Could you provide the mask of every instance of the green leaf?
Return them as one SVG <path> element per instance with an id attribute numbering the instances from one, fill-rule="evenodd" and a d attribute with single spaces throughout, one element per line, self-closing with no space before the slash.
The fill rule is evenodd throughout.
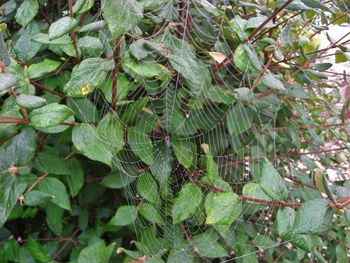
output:
<path id="1" fill-rule="evenodd" d="M 125 143 L 124 136 L 123 125 L 117 117 L 111 113 L 107 113 L 99 123 L 98 126 L 97 131 L 102 140 L 107 142 L 107 144 L 110 150 L 113 154 L 117 154 L 119 152 L 123 149 Z"/>
<path id="2" fill-rule="evenodd" d="M 261 70 L 262 66 L 254 50 L 253 50 L 248 46 L 245 44 L 240 44 L 235 50 L 233 59 L 234 61 L 234 65 L 243 73 L 249 70 L 250 71 L 256 71 Z"/>
<path id="3" fill-rule="evenodd" d="M 134 90 L 137 86 L 134 82 L 130 82 L 126 76 L 124 75 L 119 74 L 118 76 L 117 83 L 118 90 L 117 95 L 117 105 L 121 103 L 123 103 L 123 101 L 130 91 Z M 111 103 L 112 99 L 113 78 L 107 78 L 107 83 L 99 87 L 102 90 L 106 100 Z M 134 101 L 129 101 L 130 103 L 134 103 Z"/>
<path id="4" fill-rule="evenodd" d="M 167 198 L 172 195 L 169 188 L 170 188 L 170 179 L 169 181 L 172 171 L 173 157 L 172 157 L 170 148 L 167 146 L 165 142 L 156 142 L 155 146 L 156 152 L 154 153 L 156 157 L 155 157 L 154 161 L 150 167 L 150 170 L 152 174 L 158 182 L 159 183 L 160 193 L 162 197 Z"/>
<path id="5" fill-rule="evenodd" d="M 68 16 L 64 17 L 63 17 L 51 24 L 49 28 L 49 41 L 54 40 L 61 37 L 72 30 L 77 24 L 78 23 L 77 20 Z"/>
<path id="6" fill-rule="evenodd" d="M 205 88 L 210 86 L 211 78 L 210 72 L 208 66 L 201 61 L 199 61 L 192 57 L 190 53 L 189 55 L 180 48 L 174 49 L 169 59 L 171 65 L 186 81 L 191 89 L 192 95 L 199 95 Z M 184 43 L 185 46 L 189 44 Z"/>
<path id="7" fill-rule="evenodd" d="M 0 92 L 1 92 L 10 88 L 14 87 L 16 83 L 17 79 L 15 74 L 8 72 L 6 73 L 0 73 Z"/>
<path id="8" fill-rule="evenodd" d="M 143 16 L 143 8 L 141 4 L 134 0 L 121 0 L 117 1 L 111 0 L 103 0 L 101 6 L 102 4 L 102 10 L 104 18 L 108 26 L 113 38 L 120 36 L 125 33 L 131 30 L 139 23 Z"/>
<path id="9" fill-rule="evenodd" d="M 112 70 L 114 66 L 113 62 L 109 60 L 101 58 L 89 58 L 84 60 L 78 65 L 74 66 L 72 73 L 71 78 L 67 84 L 65 85 L 64 90 L 68 96 L 84 96 L 92 92 L 97 87 L 102 84 L 106 77 L 108 72 Z"/>
<path id="10" fill-rule="evenodd" d="M 5 260 L 2 262 L 6 262 L 6 260 L 12 261 L 16 261 L 19 257 L 19 252 L 20 252 L 19 248 L 20 248 L 18 243 L 14 238 L 7 240 L 3 243 L 4 252 L 6 253 L 2 253 L 2 257 L 3 255 Z"/>
<path id="11" fill-rule="evenodd" d="M 26 241 L 25 243 L 27 248 L 29 252 L 34 258 L 40 262 L 48 262 L 50 261 L 50 257 L 48 253 L 40 243 L 35 240 L 30 236 L 29 236 Z"/>
<path id="12" fill-rule="evenodd" d="M 84 173 L 79 161 L 75 159 L 70 159 L 65 161 L 69 171 L 69 174 L 65 177 L 64 178 L 67 184 L 71 194 L 73 198 L 74 197 L 79 193 L 84 184 Z"/>
<path id="13" fill-rule="evenodd" d="M 205 224 L 231 225 L 235 219 L 239 217 L 243 209 L 242 205 L 239 200 L 238 195 L 232 192 L 225 193 L 210 193 L 206 196 L 205 203 L 205 208 L 207 216 Z"/>
<path id="14" fill-rule="evenodd" d="M 131 206 L 123 205 L 125 206 L 120 206 L 117 210 L 115 214 L 111 219 L 109 222 L 109 225 L 116 226 L 124 226 L 132 224 L 136 220 L 138 215 L 138 211 L 135 206 Z"/>
<path id="15" fill-rule="evenodd" d="M 24 195 L 24 204 L 28 206 L 34 206 L 45 205 L 48 201 L 52 199 L 52 195 L 48 193 L 40 192 L 42 191 L 33 190 L 29 192 L 26 192 Z"/>
<path id="16" fill-rule="evenodd" d="M 62 234 L 63 226 L 63 219 L 64 209 L 52 203 L 48 203 L 45 208 L 46 216 L 46 221 L 48 226 L 52 232 L 56 235 L 60 235 Z"/>
<path id="17" fill-rule="evenodd" d="M 136 180 L 136 176 L 128 175 L 124 175 L 126 174 L 119 172 L 121 171 L 115 171 L 108 174 L 102 179 L 101 184 L 106 187 L 108 188 L 115 189 L 121 189 L 127 186 Z"/>
<path id="18" fill-rule="evenodd" d="M 204 232 L 200 234 L 193 236 L 193 240 L 192 244 L 194 248 L 198 253 L 201 257 L 216 258 L 227 257 L 227 252 L 223 246 L 218 242 L 219 238 L 216 232 L 211 228 L 209 228 Z"/>
<path id="19" fill-rule="evenodd" d="M 38 109 L 33 110 L 29 115 L 30 121 L 30 125 L 36 128 L 45 128 L 55 126 L 61 123 L 66 120 L 69 116 L 73 115 L 74 113 L 71 109 L 64 105 L 56 103 L 51 103 L 47 105 Z"/>
<path id="20" fill-rule="evenodd" d="M 19 32 L 20 35 L 18 39 L 14 44 L 14 50 L 19 59 L 24 61 L 28 61 L 34 57 L 39 51 L 42 46 L 40 43 L 35 43 L 37 42 L 32 41 L 32 38 L 40 32 L 40 30 L 39 26 L 36 22 L 32 21 L 34 22 L 29 23 L 26 27 L 21 29 Z"/>
<path id="21" fill-rule="evenodd" d="M 266 195 L 264 191 L 261 188 L 259 184 L 255 183 L 254 183 L 248 182 L 250 183 L 245 184 L 243 188 L 243 195 L 247 196 L 248 197 L 260 199 L 265 200 L 270 200 L 270 197 Z"/>
<path id="22" fill-rule="evenodd" d="M 175 224 L 179 223 L 188 218 L 196 212 L 200 205 L 203 197 L 201 189 L 197 186 L 189 183 L 182 187 L 178 195 L 174 200 L 172 211 L 173 223 Z"/>
<path id="23" fill-rule="evenodd" d="M 267 16 L 258 16 L 248 19 L 248 20 L 245 24 L 245 30 L 253 28 L 257 28 L 258 27 L 269 18 L 265 17 Z M 263 28 L 269 28 L 274 26 L 274 25 L 271 21 L 267 23 Z"/>
<path id="24" fill-rule="evenodd" d="M 131 60 L 126 60 L 122 62 L 122 67 L 124 71 L 131 75 L 135 78 L 140 80 L 141 82 L 144 78 L 149 79 L 153 78 L 162 79 L 166 79 L 169 74 L 169 72 L 165 67 L 160 64 L 149 61 L 142 62 L 138 62 Z"/>
<path id="25" fill-rule="evenodd" d="M 103 45 L 99 38 L 89 36 L 85 36 L 85 37 L 80 38 L 77 43 L 78 47 L 82 52 L 83 55 L 85 56 L 96 57 L 100 55 L 103 51 Z"/>
<path id="26" fill-rule="evenodd" d="M 270 88 L 282 91 L 286 90 L 283 83 L 268 71 L 267 71 L 263 77 L 261 81 L 261 85 L 262 84 Z"/>
<path id="27" fill-rule="evenodd" d="M 220 103 L 228 105 L 232 105 L 236 98 L 236 96 L 229 88 L 222 86 L 210 86 L 205 95 L 207 99 L 215 103 Z M 239 91 L 245 88 L 240 88 L 233 90 L 240 95 Z M 248 97 L 248 96 L 244 94 L 244 96 L 242 95 L 239 97 L 244 97 L 244 98 Z M 247 90 L 252 91 L 250 89 L 246 88 Z"/>
<path id="28" fill-rule="evenodd" d="M 282 237 L 288 239 L 292 237 L 293 233 L 293 227 L 295 216 L 295 210 L 289 207 L 285 207 L 287 208 L 282 208 L 278 210 L 277 216 L 276 218 L 277 222 L 277 226 L 278 234 Z"/>
<path id="29" fill-rule="evenodd" d="M 143 97 L 130 104 L 128 104 L 125 108 L 120 117 L 121 121 L 124 123 L 130 124 L 135 122 L 143 108 L 146 106 L 149 101 L 149 97 Z"/>
<path id="30" fill-rule="evenodd" d="M 350 56 L 346 53 L 343 52 L 339 50 L 337 50 L 335 54 L 335 63 L 341 63 L 346 62 L 350 60 Z"/>
<path id="31" fill-rule="evenodd" d="M 323 4 L 319 1 L 315 0 L 301 0 L 302 4 L 303 3 L 307 6 L 313 8 L 324 10 L 328 10 L 327 6 Z"/>
<path id="32" fill-rule="evenodd" d="M 82 169 L 79 161 L 75 159 L 71 159 L 65 160 L 62 156 L 61 158 L 58 154 L 54 154 L 50 152 L 46 151 L 47 152 L 42 152 L 38 153 L 36 158 L 34 162 L 34 167 L 39 171 L 43 172 L 47 172 L 51 174 L 61 175 L 65 175 L 64 179 L 69 187 L 70 192 L 73 197 L 77 195 L 82 187 L 84 183 L 84 173 Z"/>
<path id="33" fill-rule="evenodd" d="M 111 166 L 112 160 L 113 155 L 112 154 L 107 147 L 106 142 L 102 140 L 98 134 L 96 129 L 92 126 L 83 122 L 82 124 L 73 128 L 72 136 L 72 140 L 74 145 L 77 149 L 79 151 L 84 155 L 92 160 L 99 161 L 108 165 Z"/>
<path id="34" fill-rule="evenodd" d="M 331 224 L 333 217 L 334 212 L 332 208 L 329 207 L 329 202 L 323 199 L 315 199 L 313 200 L 307 201 L 299 208 L 295 217 L 294 228 L 294 234 L 300 234 L 304 235 L 309 234 L 315 234 L 320 233 L 328 229 Z"/>
<path id="35" fill-rule="evenodd" d="M 253 119 L 253 117 L 250 111 L 244 108 L 241 104 L 242 103 L 237 103 L 228 113 L 226 118 L 227 126 L 228 130 L 231 135 L 238 135 L 248 130 L 252 127 Z"/>
<path id="36" fill-rule="evenodd" d="M 100 118 L 99 110 L 98 109 L 94 103 L 86 97 L 82 98 L 67 98 L 67 106 L 72 109 L 75 113 L 76 118 L 82 122 L 95 123 L 99 122 Z"/>
<path id="37" fill-rule="evenodd" d="M 6 28 L 5 30 L 1 30 L 1 26 L 5 27 L 7 28 L 6 24 L 0 24 L 0 59 L 6 65 L 4 66 L 9 66 L 11 63 L 11 59 L 9 53 L 7 49 L 6 43 L 5 43 L 3 34 L 1 32 L 6 31 Z"/>
<path id="38" fill-rule="evenodd" d="M 143 203 L 139 209 L 139 212 L 145 219 L 154 224 L 157 224 L 163 226 L 164 224 L 164 219 L 163 219 L 161 214 L 160 211 L 151 204 L 149 203 Z"/>
<path id="39" fill-rule="evenodd" d="M 44 59 L 43 61 L 35 64 L 30 65 L 28 69 L 28 74 L 31 79 L 40 78 L 47 75 L 48 74 L 57 70 L 60 65 L 60 62 L 49 59 Z"/>
<path id="40" fill-rule="evenodd" d="M 59 38 L 53 39 L 55 40 L 50 40 L 48 34 L 40 33 L 36 35 L 31 39 L 35 42 L 43 44 L 58 45 L 64 45 L 71 44 L 72 42 L 71 36 L 65 35 Z"/>
<path id="41" fill-rule="evenodd" d="M 25 191 L 27 184 L 27 182 L 21 178 L 16 175 L 11 175 L 5 174 L 0 177 L 0 207 L 1 205 L 0 214 L 0 227 L 2 227 L 6 221 L 17 202 L 21 194 Z"/>
<path id="42" fill-rule="evenodd" d="M 348 261 L 347 248 L 343 247 L 342 245 L 338 244 L 336 247 L 336 254 L 337 262 L 346 262 Z"/>
<path id="43" fill-rule="evenodd" d="M 77 0 L 74 5 L 73 8 L 73 13 L 76 14 L 82 14 L 92 8 L 94 4 L 94 0 Z"/>
<path id="44" fill-rule="evenodd" d="M 34 156 L 36 148 L 36 138 L 34 130 L 31 128 L 25 128 L 21 133 L 17 135 L 10 141 L 3 145 L 0 149 L 0 171 L 6 171 L 9 167 L 14 166 L 19 167 L 28 165 L 28 163 Z"/>
<path id="45" fill-rule="evenodd" d="M 25 27 L 37 14 L 39 10 L 39 5 L 37 1 L 38 0 L 24 0 L 17 10 L 16 15 L 16 22 L 22 26 Z"/>
<path id="46" fill-rule="evenodd" d="M 77 263 L 84 263 L 89 262 L 100 263 L 104 263 L 109 262 L 110 258 L 112 255 L 114 250 L 115 244 L 116 243 L 113 243 L 107 247 L 103 241 L 97 241 L 97 242 L 82 249 L 78 257 Z"/>
<path id="47" fill-rule="evenodd" d="M 17 96 L 16 101 L 19 106 L 25 108 L 30 108 L 28 109 L 34 108 L 38 108 L 43 106 L 47 104 L 46 99 L 43 98 L 38 96 L 29 95 L 23 94 L 19 94 L 21 95 Z"/>
<path id="48" fill-rule="evenodd" d="M 96 31 L 101 30 L 105 25 L 106 24 L 104 20 L 99 20 L 101 21 L 96 21 L 82 26 L 79 30 L 80 34 L 81 33 Z"/>
<path id="49" fill-rule="evenodd" d="M 181 163 L 185 168 L 189 169 L 191 166 L 195 157 L 195 144 L 192 143 L 184 139 L 178 138 L 172 138 L 172 148 L 177 159 L 179 163 Z"/>
<path id="50" fill-rule="evenodd" d="M 47 194 L 50 194 L 52 198 L 51 202 L 62 208 L 70 211 L 71 207 L 69 199 L 67 193 L 66 188 L 62 182 L 55 178 L 51 177 L 47 177 L 42 180 L 38 183 L 37 190 Z"/>
<path id="51" fill-rule="evenodd" d="M 219 174 L 218 167 L 210 151 L 209 146 L 208 144 L 202 144 L 201 146 L 204 151 L 206 155 L 206 165 L 209 182 L 212 183 L 219 177 Z"/>
<path id="52" fill-rule="evenodd" d="M 158 186 L 152 175 L 148 173 L 146 173 L 142 175 L 137 179 L 137 186 L 136 184 L 137 191 L 140 196 L 148 201 L 153 204 L 157 204 L 158 200 L 159 202 Z"/>
<path id="53" fill-rule="evenodd" d="M 284 181 L 277 171 L 275 169 L 271 163 L 266 159 L 265 159 L 260 162 L 261 168 L 261 172 L 260 185 L 264 192 L 268 195 L 275 200 L 283 200 L 287 198 L 288 196 L 288 191 L 287 189 Z"/>
<path id="54" fill-rule="evenodd" d="M 132 127 L 131 126 L 128 130 L 128 142 L 133 152 L 144 162 L 149 165 L 153 164 L 154 159 L 153 154 L 153 145 L 151 140 L 148 135 L 144 133 L 136 128 Z"/>

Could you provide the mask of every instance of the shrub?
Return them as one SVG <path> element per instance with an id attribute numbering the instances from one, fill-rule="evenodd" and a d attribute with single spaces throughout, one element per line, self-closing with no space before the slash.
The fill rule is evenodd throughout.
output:
<path id="1" fill-rule="evenodd" d="M 346 62 L 349 57 L 346 50 L 348 27 L 336 40 L 329 37 L 330 45 L 321 49 L 319 38 L 331 26 L 348 23 L 349 1 L 282 0 L 239 1 L 233 0 L 102 0 L 53 1 L 41 0 L 8 0 L 0 8 L 0 100 L 1 106 L 0 119 L 0 262 L 189 262 L 346 262 L 350 239 L 348 230 L 350 195 L 348 151 L 349 88 L 342 97 L 336 84 L 327 80 L 332 65 L 327 58 L 335 58 L 336 63 Z M 334 169 L 340 176 L 335 180 L 328 177 L 326 169 Z"/>

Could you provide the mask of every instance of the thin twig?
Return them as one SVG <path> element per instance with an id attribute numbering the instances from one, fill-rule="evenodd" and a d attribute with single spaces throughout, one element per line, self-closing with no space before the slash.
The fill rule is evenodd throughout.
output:
<path id="1" fill-rule="evenodd" d="M 48 93 L 50 93 L 61 98 L 65 98 L 66 97 L 65 95 L 54 90 L 49 89 L 44 87 L 44 86 L 37 82 L 31 80 L 30 83 L 36 88 Z"/>
<path id="2" fill-rule="evenodd" d="M 192 239 L 188 233 L 184 225 L 182 224 L 184 223 L 180 223 L 180 227 L 185 237 L 186 241 L 190 244 L 192 243 Z"/>
<path id="3" fill-rule="evenodd" d="M 39 11 L 41 15 L 47 23 L 49 25 L 53 24 L 52 23 L 52 22 L 48 17 L 46 14 L 45 9 L 44 11 L 44 7 L 41 7 L 39 10 Z"/>
<path id="4" fill-rule="evenodd" d="M 250 41 L 253 37 L 263 29 L 263 27 L 273 19 L 290 4 L 295 0 L 288 0 L 287 2 L 280 7 L 276 9 L 275 10 L 272 14 L 249 35 L 244 41 L 244 43 L 246 43 Z"/>
<path id="5" fill-rule="evenodd" d="M 295 71 L 291 74 L 291 76 L 292 78 L 296 76 L 297 74 L 303 70 L 308 68 L 312 63 L 318 59 L 330 49 L 336 46 L 337 46 L 337 44 L 349 35 L 350 35 L 350 32 L 348 32 L 342 37 L 338 40 L 337 41 L 330 45 L 321 52 L 314 58 L 311 60 L 307 62 L 302 66 L 300 67 Z"/>
<path id="6" fill-rule="evenodd" d="M 78 243 L 75 240 L 76 235 L 79 233 L 79 229 L 76 229 L 71 236 L 63 245 L 51 258 L 51 260 L 55 260 L 66 248 L 70 243 L 72 243 L 77 246 Z"/>
<path id="7" fill-rule="evenodd" d="M 72 152 L 68 154 L 64 159 L 64 160 L 68 160 L 72 158 L 75 154 L 76 153 Z"/>
<path id="8" fill-rule="evenodd" d="M 81 124 L 77 122 L 63 122 L 59 125 L 72 126 L 78 126 Z"/>
<path id="9" fill-rule="evenodd" d="M 252 202 L 260 204 L 262 204 L 275 207 L 283 208 L 288 207 L 297 208 L 303 205 L 301 204 L 303 203 L 289 203 L 281 201 L 272 201 L 259 199 L 240 195 L 239 198 L 242 201 Z"/>
<path id="10" fill-rule="evenodd" d="M 261 70 L 260 70 L 258 78 L 257 78 L 253 84 L 253 87 L 252 85 L 251 90 L 254 91 L 257 86 L 269 67 L 272 61 L 273 57 L 271 54 L 267 62 Z"/>
<path id="11" fill-rule="evenodd" d="M 72 40 L 72 44 L 73 44 L 77 59 L 78 65 L 80 62 L 79 53 L 77 47 L 76 39 L 76 35 L 74 30 L 72 30 L 71 33 Z M 72 18 L 74 18 L 73 9 L 73 0 L 68 0 L 69 2 L 69 16 Z"/>
<path id="12" fill-rule="evenodd" d="M 4 144 L 4 143 L 12 138 L 16 135 L 17 135 L 17 131 L 16 133 L 14 133 L 8 136 L 2 140 L 0 141 L 0 145 Z"/>
<path id="13" fill-rule="evenodd" d="M 326 236 L 330 238 L 336 242 L 341 246 L 347 249 L 350 249 L 350 246 L 349 246 L 345 243 L 339 240 L 331 235 L 327 233 L 326 232 Z"/>
<path id="14" fill-rule="evenodd" d="M 290 157 L 294 157 L 308 155 L 312 155 L 316 154 L 325 153 L 336 151 L 339 151 L 349 149 L 349 147 L 337 147 L 339 148 L 328 149 L 315 151 L 303 152 L 292 152 L 284 154 L 277 154 L 266 157 L 269 159 L 272 159 Z M 236 166 L 240 164 L 244 164 L 253 161 L 257 161 L 263 159 L 260 157 L 249 157 L 239 160 L 231 161 L 221 164 L 217 166 L 221 168 L 226 167 Z"/>
<path id="15" fill-rule="evenodd" d="M 46 177 L 47 177 L 49 173 L 44 173 L 44 174 L 38 177 L 37 178 L 35 182 L 30 186 L 26 192 L 30 192 L 31 191 L 35 188 L 38 183 Z"/>

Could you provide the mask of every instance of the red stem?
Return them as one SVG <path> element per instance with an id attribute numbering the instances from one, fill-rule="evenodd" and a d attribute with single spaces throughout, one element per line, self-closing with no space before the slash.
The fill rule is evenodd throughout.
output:
<path id="1" fill-rule="evenodd" d="M 288 207 L 297 208 L 301 206 L 303 204 L 301 203 L 288 203 L 281 201 L 273 201 L 265 200 L 254 198 L 249 197 L 241 195 L 240 194 L 239 198 L 241 201 L 245 201 L 257 203 L 266 205 L 276 207 L 283 208 Z"/>
<path id="2" fill-rule="evenodd" d="M 300 152 L 292 152 L 284 154 L 279 154 L 268 156 L 268 159 L 282 158 L 289 157 L 299 156 L 316 154 L 325 153 L 335 151 L 339 151 L 349 149 L 348 147 L 338 147 L 340 148 L 328 149 L 316 151 L 304 152 L 306 153 Z M 217 165 L 222 168 L 222 167 L 226 167 L 237 166 L 237 165 L 246 163 L 252 161 L 257 161 L 261 159 L 263 159 L 259 157 L 252 157 L 248 158 L 239 160 L 231 161 L 221 164 Z"/>
<path id="3" fill-rule="evenodd" d="M 48 93 L 50 93 L 54 95 L 59 97 L 63 98 L 67 97 L 65 95 L 58 92 L 57 91 L 46 88 L 42 85 L 39 83 L 34 81 L 30 81 L 31 84 L 36 88 Z"/>
<path id="4" fill-rule="evenodd" d="M 79 53 L 77 48 L 76 39 L 76 35 L 74 30 L 71 31 L 72 42 L 77 58 L 78 65 L 81 62 L 79 57 Z M 69 0 L 69 15 L 72 19 L 74 17 L 73 12 L 73 0 Z"/>
<path id="5" fill-rule="evenodd" d="M 244 42 L 245 43 L 249 42 L 257 33 L 259 33 L 264 26 L 277 16 L 277 14 L 284 10 L 287 6 L 295 0 L 288 0 L 287 2 L 280 7 L 276 9 L 275 10 L 272 14 L 249 35 L 248 38 L 245 39 Z"/>
<path id="6" fill-rule="evenodd" d="M 41 15 L 47 23 L 49 25 L 53 24 L 52 23 L 52 22 L 48 17 L 46 14 L 46 13 L 43 7 L 42 6 L 39 10 L 39 11 Z"/>

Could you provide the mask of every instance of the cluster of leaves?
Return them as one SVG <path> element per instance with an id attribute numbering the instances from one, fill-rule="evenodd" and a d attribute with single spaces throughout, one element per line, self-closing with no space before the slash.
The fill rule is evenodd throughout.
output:
<path id="1" fill-rule="evenodd" d="M 333 40 L 328 48 L 321 50 L 316 36 L 333 24 L 340 25 L 348 22 L 348 1 L 284 0 L 226 1 L 190 0 L 78 0 L 74 1 L 22 0 L 8 0 L 0 8 L 0 262 L 180 262 L 185 263 L 218 261 L 243 262 L 309 262 L 313 260 L 337 262 L 347 262 L 347 249 L 350 244 L 350 233 L 344 230 L 349 224 L 350 183 L 343 176 L 338 182 L 330 182 L 320 168 L 334 167 L 349 158 L 347 125 L 349 98 L 345 98 L 342 112 L 332 103 L 341 98 L 337 88 L 326 83 L 327 71 L 333 64 L 321 61 L 328 50 L 336 49 L 335 58 L 340 63 L 348 60 L 347 49 L 339 39 Z M 339 141 L 337 148 L 326 148 L 330 139 Z"/>

